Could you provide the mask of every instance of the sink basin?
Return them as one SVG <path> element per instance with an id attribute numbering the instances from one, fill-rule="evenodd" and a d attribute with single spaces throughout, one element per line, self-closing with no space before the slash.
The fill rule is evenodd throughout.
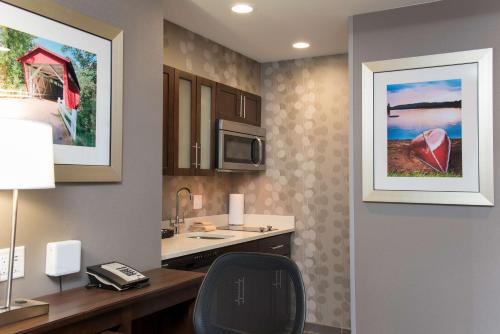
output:
<path id="1" fill-rule="evenodd" d="M 193 233 L 188 236 L 187 237 L 187 238 L 198 239 L 218 240 L 222 239 L 226 239 L 234 237 L 233 235 L 217 234 L 205 232 L 206 233 L 201 232 L 199 233 Z"/>

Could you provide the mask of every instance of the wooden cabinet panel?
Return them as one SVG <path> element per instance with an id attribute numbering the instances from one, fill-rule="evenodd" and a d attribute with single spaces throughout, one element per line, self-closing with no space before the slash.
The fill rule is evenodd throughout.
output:
<path id="1" fill-rule="evenodd" d="M 254 240 L 256 241 L 251 241 L 233 245 L 231 246 L 226 247 L 225 246 L 226 252 L 259 252 L 260 250 L 260 245 L 259 240 Z"/>
<path id="2" fill-rule="evenodd" d="M 241 90 L 218 83 L 217 86 L 217 105 L 216 118 L 223 119 L 254 125 L 259 127 L 261 123 L 261 98 L 257 95 L 242 91 Z"/>
<path id="3" fill-rule="evenodd" d="M 224 119 L 232 121 L 241 121 L 242 115 L 241 102 L 242 104 L 242 98 L 240 90 L 229 86 L 218 83 L 217 86 L 217 96 L 216 117 L 220 119 Z"/>
<path id="4" fill-rule="evenodd" d="M 281 255 L 290 256 L 290 234 L 284 234 L 268 238 L 260 239 L 260 248 L 259 246 L 261 252 Z"/>
<path id="5" fill-rule="evenodd" d="M 251 270 L 240 267 L 234 267 L 229 270 L 221 274 L 220 281 L 218 287 L 224 287 L 217 290 L 215 303 L 217 311 L 215 321 L 218 326 L 225 328 L 237 328 L 246 333 L 268 333 L 269 323 L 273 321 L 272 303 L 263 301 L 271 301 L 273 292 L 269 272 L 264 270 Z"/>
<path id="6" fill-rule="evenodd" d="M 219 326 L 233 328 L 244 328 L 245 332 L 256 333 L 267 333 L 270 324 L 277 330 L 283 328 L 289 321 L 292 309 L 292 287 L 288 275 L 282 270 L 251 270 L 243 268 L 232 268 L 220 274 L 222 275 L 218 278 L 224 282 L 219 284 L 222 288 L 216 292 L 213 304 L 217 309 L 215 321 Z M 279 235 L 242 243 L 182 257 L 162 261 L 162 266 L 169 269 L 195 270 L 199 267 L 205 267 L 211 264 L 215 259 L 223 254 L 231 252 L 258 252 L 278 254 L 289 256 L 291 233 Z"/>
<path id="7" fill-rule="evenodd" d="M 292 285 L 291 281 L 287 273 L 282 270 L 274 270 L 272 273 L 272 291 L 271 295 L 272 313 L 272 320 L 275 330 L 282 328 L 287 324 L 292 317 L 291 300 L 293 298 Z"/>
<path id="8" fill-rule="evenodd" d="M 213 175 L 215 170 L 215 129 L 216 83 L 211 81 L 164 65 L 164 121 L 163 128 L 164 132 L 163 143 L 163 174 L 188 176 L 195 175 Z"/>
<path id="9" fill-rule="evenodd" d="M 243 98 L 243 118 L 241 122 L 257 126 L 261 126 L 261 100 L 260 96 L 245 92 L 242 92 Z"/>
<path id="10" fill-rule="evenodd" d="M 173 132 L 173 120 L 174 98 L 174 69 L 165 65 L 163 68 L 163 174 L 173 174 L 173 146 L 169 143 L 172 143 L 174 139 Z"/>
<path id="11" fill-rule="evenodd" d="M 164 65 L 164 75 L 163 90 L 164 94 L 163 121 L 163 174 L 191 176 L 198 175 L 210 176 L 215 174 L 215 154 L 216 150 L 215 135 L 215 130 L 216 119 L 223 119 L 260 126 L 261 120 L 261 98 L 253 94 L 172 68 Z"/>
<path id="12" fill-rule="evenodd" d="M 174 97 L 174 138 L 173 142 L 174 170 L 174 175 L 194 175 L 196 132 L 196 76 L 179 70 L 175 70 Z"/>
<path id="13" fill-rule="evenodd" d="M 210 251 L 197 253 L 162 261 L 162 265 L 164 268 L 184 270 L 194 270 L 200 267 L 204 267 L 209 265 L 217 258 L 225 253 L 234 252 L 260 252 L 290 256 L 290 243 L 291 233 L 269 237 L 257 240 L 240 243 L 229 246 L 218 248 Z"/>
<path id="14" fill-rule="evenodd" d="M 214 175 L 215 165 L 215 128 L 216 86 L 215 82 L 201 77 L 197 77 L 196 81 L 197 89 L 196 136 L 196 155 L 195 160 L 198 164 L 194 173 L 197 175 L 209 176 Z"/>

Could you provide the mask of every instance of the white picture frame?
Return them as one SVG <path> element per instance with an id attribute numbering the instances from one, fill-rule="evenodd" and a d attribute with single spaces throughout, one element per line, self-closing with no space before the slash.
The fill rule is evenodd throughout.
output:
<path id="1" fill-rule="evenodd" d="M 492 70 L 493 49 L 474 50 L 442 54 L 378 61 L 362 63 L 362 153 L 363 201 L 368 202 L 412 203 L 431 204 L 494 206 L 493 132 Z M 392 177 L 388 174 L 387 163 L 387 121 L 379 121 L 385 118 L 380 115 L 387 108 L 386 84 L 396 80 L 400 82 L 417 82 L 438 78 L 447 79 L 452 77 L 460 77 L 463 84 L 464 104 L 464 119 L 468 121 L 461 124 L 464 136 L 461 142 L 463 150 L 462 162 L 463 172 L 459 178 L 403 177 Z"/>

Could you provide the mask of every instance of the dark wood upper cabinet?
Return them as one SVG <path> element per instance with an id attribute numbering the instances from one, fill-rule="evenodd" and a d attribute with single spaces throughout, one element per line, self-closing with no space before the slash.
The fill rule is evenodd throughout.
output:
<path id="1" fill-rule="evenodd" d="M 197 77 L 196 83 L 197 87 L 196 100 L 196 140 L 195 147 L 196 151 L 195 162 L 197 162 L 197 167 L 195 171 L 196 175 L 210 176 L 214 174 L 215 158 L 215 120 L 216 98 L 216 82 L 201 77 Z"/>
<path id="2" fill-rule="evenodd" d="M 213 175 L 215 163 L 215 111 L 216 83 L 211 81 L 164 65 L 164 107 L 163 128 L 164 132 L 163 141 L 163 175 L 182 175 L 186 176 L 197 175 Z"/>
<path id="3" fill-rule="evenodd" d="M 260 126 L 261 122 L 261 98 L 257 95 L 246 92 L 240 90 L 223 84 L 217 83 L 217 95 L 216 99 L 217 103 L 216 116 L 219 119 L 224 119 L 253 125 Z"/>
<path id="4" fill-rule="evenodd" d="M 173 120 L 174 98 L 174 69 L 168 66 L 164 66 L 163 69 L 163 160 L 163 174 L 173 174 L 173 146 L 169 144 L 173 142 L 173 126 L 172 128 Z"/>
<path id="5" fill-rule="evenodd" d="M 209 176 L 215 174 L 215 154 L 216 150 L 215 133 L 216 119 L 223 119 L 260 126 L 261 122 L 261 98 L 256 95 L 225 85 L 164 65 L 163 72 L 163 174 L 191 176 L 198 175 Z"/>
<path id="6" fill-rule="evenodd" d="M 173 171 L 173 175 L 194 175 L 198 164 L 196 160 L 197 149 L 196 148 L 196 112 L 196 76 L 176 69 L 175 71 L 174 90 L 174 109 L 173 132 L 174 136 L 173 145 L 174 166 Z"/>
<path id="7" fill-rule="evenodd" d="M 257 126 L 261 126 L 261 100 L 260 96 L 246 92 L 242 92 L 243 98 L 243 105 L 242 110 L 243 116 L 243 122 L 253 125 Z"/>
<path id="8" fill-rule="evenodd" d="M 241 108 L 242 104 L 242 100 L 241 91 L 237 89 L 223 84 L 217 83 L 217 118 L 229 120 L 234 121 L 239 121 L 242 116 L 242 112 Z"/>

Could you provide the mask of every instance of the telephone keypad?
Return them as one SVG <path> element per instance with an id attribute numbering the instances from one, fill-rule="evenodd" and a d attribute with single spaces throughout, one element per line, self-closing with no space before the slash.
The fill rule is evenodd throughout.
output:
<path id="1" fill-rule="evenodd" d="M 122 268 L 117 268 L 117 270 L 118 270 L 124 274 L 128 276 L 133 276 L 137 274 L 136 271 L 133 270 L 127 267 L 120 267 Z"/>

